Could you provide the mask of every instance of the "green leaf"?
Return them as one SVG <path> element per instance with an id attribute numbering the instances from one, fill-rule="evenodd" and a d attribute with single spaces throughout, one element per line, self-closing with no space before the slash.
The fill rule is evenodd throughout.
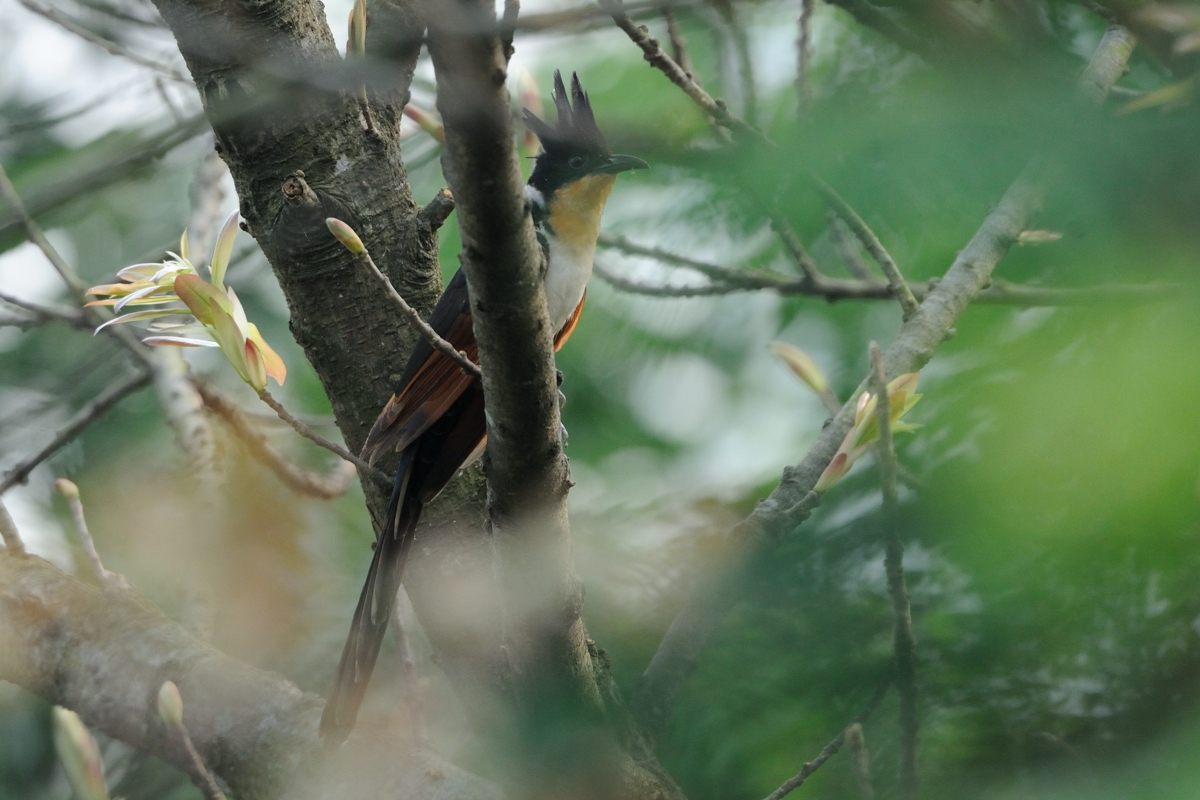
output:
<path id="1" fill-rule="evenodd" d="M 213 284 L 218 287 L 223 287 L 225 275 L 227 271 L 239 225 L 240 215 L 236 210 L 226 221 L 216 241 L 210 267 L 210 272 Z"/>

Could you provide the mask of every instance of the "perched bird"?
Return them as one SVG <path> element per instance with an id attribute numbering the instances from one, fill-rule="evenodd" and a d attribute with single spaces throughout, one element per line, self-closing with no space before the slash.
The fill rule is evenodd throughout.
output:
<path id="1" fill-rule="evenodd" d="M 344 739 L 352 729 L 378 655 L 421 511 L 442 489 L 457 470 L 482 453 L 486 440 L 483 389 L 477 380 L 421 338 L 416 345 L 396 390 L 376 421 L 364 445 L 363 456 L 372 461 L 389 451 L 401 454 L 385 521 L 353 619 L 334 685 L 321 720 L 321 736 L 334 741 Z M 537 237 L 547 259 L 545 291 L 556 351 L 564 345 L 579 321 L 592 268 L 602 211 L 618 173 L 648 166 L 636 157 L 611 154 L 595 121 L 589 99 L 574 74 L 569 97 L 559 72 L 553 81 L 557 121 L 553 126 L 526 109 L 525 122 L 543 144 L 525 191 L 532 210 Z M 474 337 L 466 280 L 460 269 L 437 302 L 429 322 L 437 333 L 474 361 L 479 349 Z"/>

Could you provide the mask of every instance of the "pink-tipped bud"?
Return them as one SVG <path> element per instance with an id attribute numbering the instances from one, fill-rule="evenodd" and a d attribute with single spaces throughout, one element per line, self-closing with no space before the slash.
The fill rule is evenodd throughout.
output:
<path id="1" fill-rule="evenodd" d="M 330 217 L 325 220 L 326 225 L 331 233 L 347 250 L 356 255 L 360 255 L 366 252 L 366 248 L 358 234 L 346 223 L 339 219 Z"/>
<path id="2" fill-rule="evenodd" d="M 828 386 L 828 380 L 812 358 L 805 352 L 794 346 L 784 342 L 776 341 L 771 344 L 771 351 L 785 363 L 802 381 L 819 394 L 827 390 Z"/>

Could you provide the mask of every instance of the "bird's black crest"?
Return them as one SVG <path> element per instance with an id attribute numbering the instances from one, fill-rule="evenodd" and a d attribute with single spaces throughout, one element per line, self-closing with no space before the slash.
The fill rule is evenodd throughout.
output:
<path id="1" fill-rule="evenodd" d="M 552 126 L 529 110 L 524 109 L 524 118 L 527 125 L 538 137 L 546 153 L 553 155 L 583 151 L 596 154 L 608 154 L 608 148 L 603 136 L 596 123 L 588 96 L 581 85 L 577 74 L 572 73 L 571 90 L 569 97 L 560 71 L 556 70 L 554 74 L 554 89 L 553 98 L 557 114 L 556 124 Z"/>

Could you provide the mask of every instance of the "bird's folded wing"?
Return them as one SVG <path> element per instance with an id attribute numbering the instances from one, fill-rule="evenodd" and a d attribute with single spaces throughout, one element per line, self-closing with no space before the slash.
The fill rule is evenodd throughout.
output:
<path id="1" fill-rule="evenodd" d="M 459 365 L 439 351 L 428 347 L 428 353 L 399 392 L 391 397 L 374 424 L 363 447 L 363 457 L 372 461 L 386 452 L 402 451 L 411 444 L 447 411 L 475 379 L 464 371 Z M 474 336 L 470 316 L 464 303 L 462 310 L 446 329 L 438 333 L 473 361 L 477 361 L 478 349 Z"/>

